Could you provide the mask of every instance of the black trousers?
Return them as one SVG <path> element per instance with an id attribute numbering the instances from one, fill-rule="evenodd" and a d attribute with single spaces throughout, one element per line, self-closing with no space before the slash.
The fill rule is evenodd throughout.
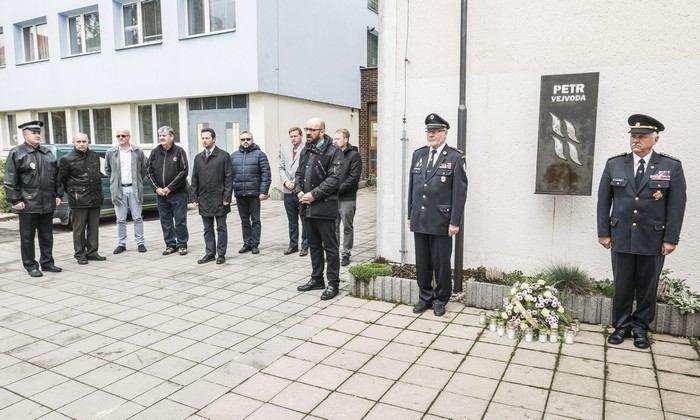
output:
<path id="1" fill-rule="evenodd" d="M 38 233 L 38 238 L 40 253 L 40 263 L 41 267 L 54 264 L 54 260 L 52 256 L 53 236 L 53 213 L 39 214 L 19 213 L 19 222 L 21 254 L 24 268 L 28 271 L 39 268 L 39 264 L 35 259 L 35 234 Z"/>
<path id="2" fill-rule="evenodd" d="M 325 261 L 326 267 L 326 276 L 329 285 L 339 286 L 339 270 L 340 264 L 338 239 L 335 233 L 335 220 L 305 218 L 304 226 L 307 230 L 307 235 L 312 266 L 312 271 L 311 278 L 322 283 L 324 280 L 323 270 Z"/>
<path id="3" fill-rule="evenodd" d="M 100 207 L 92 208 L 75 208 L 71 209 L 74 255 L 76 259 L 83 259 L 88 256 L 92 257 L 98 255 L 99 237 L 98 231 L 99 225 L 99 217 Z"/>
<path id="4" fill-rule="evenodd" d="M 433 235 L 418 233 L 414 233 L 417 277 L 417 282 L 420 290 L 419 297 L 420 301 L 430 304 L 434 301 L 446 304 L 450 299 L 452 292 L 451 270 L 452 238 L 446 235 Z M 435 286 L 433 289 L 433 277 L 435 280 Z"/>
<path id="5" fill-rule="evenodd" d="M 659 278 L 664 262 L 664 255 L 637 255 L 612 251 L 612 267 L 614 279 L 613 314 L 613 324 L 614 328 L 631 329 L 641 331 L 648 331 L 649 327 L 655 316 L 657 288 Z M 637 303 L 635 310 L 632 311 L 635 298 Z"/>
<path id="6" fill-rule="evenodd" d="M 236 202 L 241 222 L 242 230 L 242 234 L 244 245 L 251 247 L 257 247 L 260 243 L 261 233 L 260 212 L 261 204 L 258 196 L 245 196 L 241 197 L 236 197 Z"/>
<path id="7" fill-rule="evenodd" d="M 227 248 L 227 227 L 226 223 L 227 215 L 225 214 L 221 216 L 202 216 L 204 236 L 205 246 L 205 254 L 208 256 L 214 256 L 218 254 L 220 256 L 225 256 Z M 214 221 L 216 221 L 216 227 L 217 237 L 215 240 L 214 229 Z"/>
<path id="8" fill-rule="evenodd" d="M 298 248 L 300 224 L 299 222 L 300 218 L 300 204 L 295 194 L 291 193 L 289 194 L 284 194 L 284 205 L 288 219 L 289 241 L 289 247 L 293 249 Z M 301 217 L 302 222 L 301 225 L 301 248 L 308 248 L 308 244 L 306 230 L 303 226 L 304 217 Z"/>

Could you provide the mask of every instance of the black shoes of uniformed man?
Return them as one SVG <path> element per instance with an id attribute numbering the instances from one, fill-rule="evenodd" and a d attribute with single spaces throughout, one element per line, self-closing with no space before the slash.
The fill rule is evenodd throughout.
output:
<path id="1" fill-rule="evenodd" d="M 427 303 L 420 300 L 414 307 L 412 311 L 416 314 L 420 314 L 424 312 L 428 309 L 432 307 L 435 316 L 443 316 L 446 310 L 445 308 L 445 304 L 436 301 L 432 303 Z"/>
<path id="2" fill-rule="evenodd" d="M 298 286 L 297 289 L 298 291 L 303 292 L 314 290 L 322 290 L 326 288 L 323 280 L 310 279 L 306 284 Z"/>
<path id="3" fill-rule="evenodd" d="M 618 345 L 624 342 L 624 339 L 628 337 L 634 337 L 634 346 L 641 349 L 645 349 L 649 347 L 650 343 L 646 331 L 642 330 L 635 330 L 631 331 L 626 329 L 616 329 L 608 338 L 608 343 L 614 345 Z"/>
<path id="4" fill-rule="evenodd" d="M 52 264 L 48 265 L 44 266 L 43 265 L 42 270 L 49 272 L 53 272 L 57 273 L 62 271 L 62 269 Z M 29 269 L 28 274 L 32 277 L 39 277 L 43 276 L 43 273 L 38 268 L 34 268 L 30 270 Z"/>
<path id="5" fill-rule="evenodd" d="M 349 265 L 350 261 L 350 256 L 348 255 L 343 255 L 341 261 L 341 266 L 345 266 Z"/>
<path id="6" fill-rule="evenodd" d="M 631 336 L 629 330 L 625 329 L 615 329 L 615 331 L 609 336 L 607 340 L 609 344 L 614 345 L 618 345 L 623 343 L 625 338 Z"/>
<path id="7" fill-rule="evenodd" d="M 329 284 L 322 294 L 321 295 L 321 300 L 328 300 L 338 295 L 339 292 L 338 287 L 333 285 Z"/>

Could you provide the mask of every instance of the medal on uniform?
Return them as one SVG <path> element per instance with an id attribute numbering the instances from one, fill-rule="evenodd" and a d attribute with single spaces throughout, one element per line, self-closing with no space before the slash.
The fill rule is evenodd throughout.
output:
<path id="1" fill-rule="evenodd" d="M 660 190 L 658 190 L 654 192 L 652 196 L 657 201 L 662 199 L 663 197 L 663 195 Z"/>
<path id="2" fill-rule="evenodd" d="M 444 176 L 441 177 L 441 182 L 444 182 L 442 183 L 446 182 L 446 177 Z"/>
<path id="3" fill-rule="evenodd" d="M 32 170 L 36 169 L 36 165 L 35 162 L 30 162 L 29 165 Z"/>
<path id="4" fill-rule="evenodd" d="M 421 157 L 416 165 L 416 168 L 420 168 L 422 166 L 422 162 L 423 158 Z"/>

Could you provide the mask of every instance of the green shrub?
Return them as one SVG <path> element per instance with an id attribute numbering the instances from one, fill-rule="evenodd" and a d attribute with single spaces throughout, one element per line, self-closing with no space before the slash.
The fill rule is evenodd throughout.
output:
<path id="1" fill-rule="evenodd" d="M 6 197 L 4 189 L 2 186 L 4 178 L 5 170 L 5 160 L 0 158 L 0 212 L 7 213 L 11 212 L 11 206 L 9 202 Z"/>
<path id="2" fill-rule="evenodd" d="M 378 276 L 391 276 L 392 272 L 392 268 L 389 264 L 368 263 L 364 264 L 359 264 L 351 266 L 349 270 L 350 272 L 356 280 L 367 281 Z"/>
<path id="3" fill-rule="evenodd" d="M 593 292 L 604 296 L 612 298 L 614 290 L 614 284 L 611 280 L 606 278 L 607 279 L 593 281 L 592 286 L 593 288 Z"/>
<path id="4" fill-rule="evenodd" d="M 577 266 L 572 266 L 564 264 L 554 264 L 544 269 L 544 280 L 556 288 L 560 291 L 578 294 L 589 294 L 593 289 L 593 285 L 588 273 L 584 270 Z"/>
<path id="5" fill-rule="evenodd" d="M 369 187 L 376 187 L 377 185 L 377 173 L 375 172 L 369 172 L 366 181 L 366 186 Z"/>
<path id="6" fill-rule="evenodd" d="M 659 300 L 675 307 L 679 310 L 681 314 L 693 314 L 700 311 L 700 295 L 692 291 L 686 283 L 684 279 L 674 278 L 670 278 L 671 270 L 665 268 L 662 272 L 659 285 Z"/>

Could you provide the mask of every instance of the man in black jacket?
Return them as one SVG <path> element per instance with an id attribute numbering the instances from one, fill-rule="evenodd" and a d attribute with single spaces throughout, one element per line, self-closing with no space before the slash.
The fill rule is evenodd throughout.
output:
<path id="1" fill-rule="evenodd" d="M 7 157 L 3 184 L 7 199 L 11 203 L 13 212 L 17 213 L 19 217 L 20 246 L 23 265 L 31 277 L 39 277 L 43 275 L 39 268 L 51 272 L 60 272 L 62 268 L 56 267 L 52 256 L 53 236 L 53 214 L 55 207 L 61 203 L 62 190 L 58 176 L 57 160 L 48 148 L 41 146 L 41 137 L 42 121 L 29 121 L 18 126 L 24 138 L 24 143 L 11 149 Z M 34 239 L 37 232 L 40 251 L 40 262 L 35 261 L 35 250 Z"/>
<path id="2" fill-rule="evenodd" d="M 174 144 L 175 134 L 173 129 L 168 126 L 158 128 L 159 145 L 151 153 L 147 163 L 148 175 L 155 188 L 158 210 L 166 248 L 162 255 L 168 255 L 178 251 L 180 255 L 187 255 L 187 244 L 189 237 L 187 226 L 187 206 L 188 200 L 187 187 L 188 163 L 185 151 L 180 147 Z"/>
<path id="3" fill-rule="evenodd" d="M 74 149 L 61 158 L 59 166 L 59 176 L 62 185 L 67 194 L 71 210 L 71 215 L 74 249 L 74 256 L 79 264 L 84 265 L 90 260 L 97 261 L 103 261 L 107 258 L 98 254 L 99 240 L 99 223 L 100 209 L 103 199 L 102 186 L 99 156 L 88 147 L 88 136 L 83 133 L 77 133 L 73 139 Z"/>
<path id="4" fill-rule="evenodd" d="M 230 207 L 232 192 L 232 169 L 229 154 L 215 146 L 216 134 L 212 128 L 204 128 L 200 135 L 204 150 L 195 156 L 191 184 L 194 203 L 199 209 L 199 213 L 203 222 L 205 246 L 205 254 L 197 263 L 202 264 L 215 260 L 217 264 L 224 264 L 227 247 L 227 230 L 226 221 L 227 215 L 230 211 Z M 214 223 L 215 219 L 218 240 L 215 240 L 214 231 Z"/>
<path id="5" fill-rule="evenodd" d="M 353 222 L 356 210 L 356 197 L 362 169 L 362 163 L 358 148 L 349 144 L 350 132 L 345 128 L 336 130 L 333 140 L 335 145 L 344 153 L 344 161 L 339 190 L 339 213 L 336 219 L 336 234 L 340 243 L 340 227 L 341 221 L 343 226 L 343 241 L 341 266 L 345 266 L 349 265 L 351 253 L 353 247 L 354 231 Z"/>
<path id="6" fill-rule="evenodd" d="M 338 239 L 335 233 L 335 220 L 338 214 L 338 188 L 340 184 L 340 175 L 343 158 L 342 152 L 332 144 L 332 138 L 325 134 L 325 122 L 319 118 L 313 118 L 306 122 L 305 130 L 307 142 L 296 173 L 294 191 L 302 205 L 302 214 L 305 218 L 312 265 L 312 272 L 310 280 L 296 289 L 300 291 L 318 290 L 325 289 L 321 296 L 321 300 L 327 300 L 337 296 L 339 287 L 339 258 Z M 325 250 L 326 274 L 329 283 L 326 289 L 323 276 L 324 252 Z"/>

